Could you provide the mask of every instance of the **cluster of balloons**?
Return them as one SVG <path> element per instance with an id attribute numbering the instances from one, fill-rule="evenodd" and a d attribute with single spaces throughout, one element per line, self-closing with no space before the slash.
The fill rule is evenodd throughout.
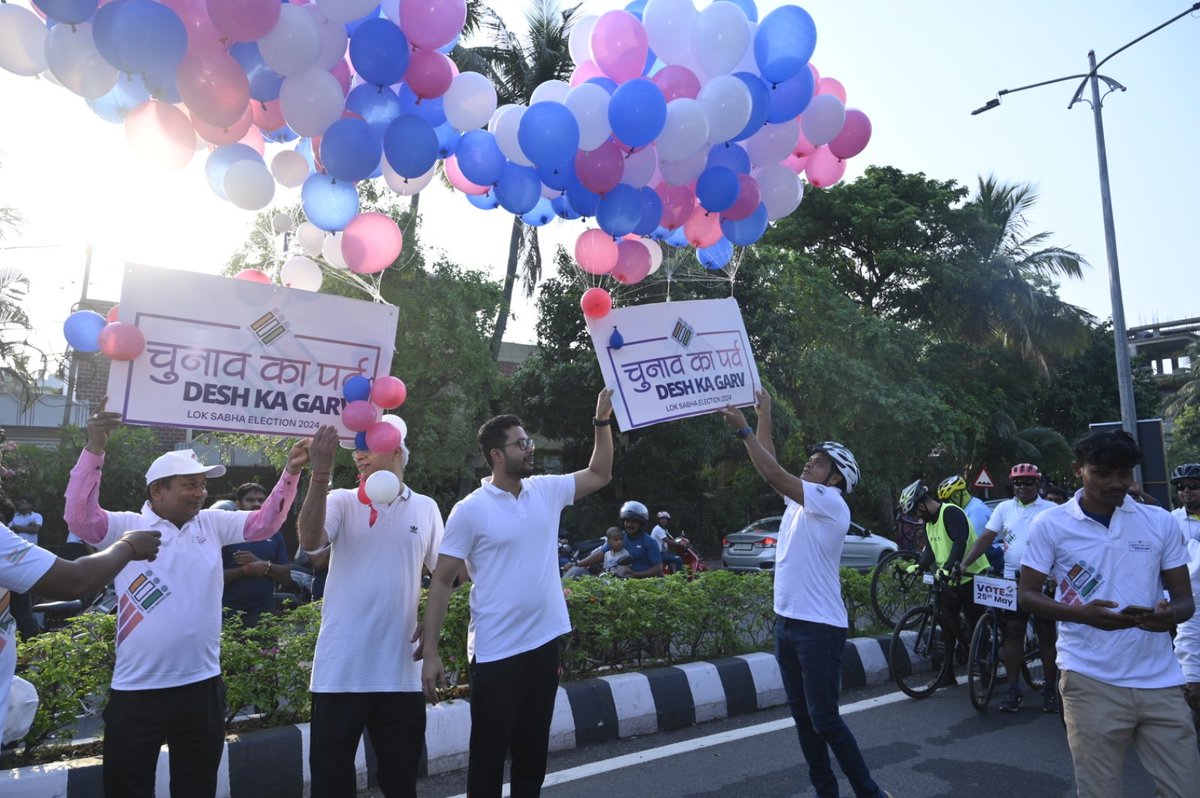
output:
<path id="1" fill-rule="evenodd" d="M 403 404 L 407 397 L 407 390 L 404 382 L 393 376 L 384 376 L 373 379 L 359 375 L 349 377 L 343 384 L 342 393 L 346 402 L 341 413 L 342 423 L 355 434 L 355 449 L 381 453 L 392 452 L 402 444 L 406 429 L 403 422 L 397 415 L 382 415 L 382 410 L 394 409 Z"/>
<path id="2" fill-rule="evenodd" d="M 119 306 L 114 305 L 105 316 L 89 310 L 81 310 L 71 313 L 65 321 L 63 328 L 64 337 L 72 348 L 79 352 L 93 353 L 100 352 L 115 361 L 132 361 L 144 351 L 146 344 L 145 336 L 137 326 L 117 320 Z"/>

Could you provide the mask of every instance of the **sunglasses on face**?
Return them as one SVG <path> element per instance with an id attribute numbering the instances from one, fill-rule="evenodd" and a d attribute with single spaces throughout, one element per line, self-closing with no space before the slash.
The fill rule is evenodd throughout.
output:
<path id="1" fill-rule="evenodd" d="M 1177 490 L 1181 491 L 1194 490 L 1200 490 L 1200 483 L 1182 483 L 1177 485 Z"/>
<path id="2" fill-rule="evenodd" d="M 531 438 L 526 437 L 505 443 L 504 446 L 517 446 L 520 451 L 525 452 L 532 450 L 536 447 L 535 441 Z"/>
<path id="3" fill-rule="evenodd" d="M 1011 482 L 1015 486 L 1032 486 L 1038 484 L 1037 480 L 1029 479 L 1015 479 Z"/>

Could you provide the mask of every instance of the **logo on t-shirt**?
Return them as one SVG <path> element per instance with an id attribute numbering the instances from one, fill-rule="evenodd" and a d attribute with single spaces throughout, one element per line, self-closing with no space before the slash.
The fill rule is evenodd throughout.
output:
<path id="1" fill-rule="evenodd" d="M 151 570 L 147 570 L 136 577 L 119 599 L 117 641 L 118 646 L 135 629 L 148 612 L 161 605 L 162 601 L 170 595 L 170 590 Z"/>
<path id="2" fill-rule="evenodd" d="M 0 592 L 0 652 L 2 652 L 7 644 L 7 638 L 12 633 L 15 622 L 9 611 L 11 596 L 10 591 L 6 590 Z"/>
<path id="3" fill-rule="evenodd" d="M 418 534 L 419 530 L 418 526 L 414 524 L 415 525 L 410 525 L 409 530 L 410 533 L 414 534 Z"/>
<path id="4" fill-rule="evenodd" d="M 1073 565 L 1059 584 L 1058 599 L 1062 604 L 1079 605 L 1087 602 L 1092 595 L 1104 580 L 1103 575 L 1099 574 L 1094 566 L 1090 566 L 1084 561 L 1080 560 Z"/>
<path id="5" fill-rule="evenodd" d="M 1148 553 L 1152 551 L 1152 545 L 1150 542 L 1142 540 L 1136 540 L 1129 543 L 1129 548 L 1130 552 L 1139 553 Z"/>
<path id="6" fill-rule="evenodd" d="M 5 560 L 14 565 L 18 564 L 29 552 L 33 548 L 32 544 L 27 543 L 22 547 L 18 547 L 4 557 Z"/>

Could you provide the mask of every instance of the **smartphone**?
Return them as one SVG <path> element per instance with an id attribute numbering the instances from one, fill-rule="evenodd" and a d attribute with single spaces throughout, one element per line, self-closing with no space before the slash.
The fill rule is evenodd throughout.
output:
<path id="1" fill-rule="evenodd" d="M 1138 605 L 1130 605 L 1119 610 L 1120 614 L 1136 616 L 1154 613 L 1154 608 Z"/>

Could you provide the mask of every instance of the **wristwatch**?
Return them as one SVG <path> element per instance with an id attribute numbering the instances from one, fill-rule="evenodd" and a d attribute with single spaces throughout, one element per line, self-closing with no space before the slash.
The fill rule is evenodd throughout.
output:
<path id="1" fill-rule="evenodd" d="M 740 438 L 745 439 L 753 434 L 753 429 L 748 426 L 738 429 L 736 433 Z"/>

